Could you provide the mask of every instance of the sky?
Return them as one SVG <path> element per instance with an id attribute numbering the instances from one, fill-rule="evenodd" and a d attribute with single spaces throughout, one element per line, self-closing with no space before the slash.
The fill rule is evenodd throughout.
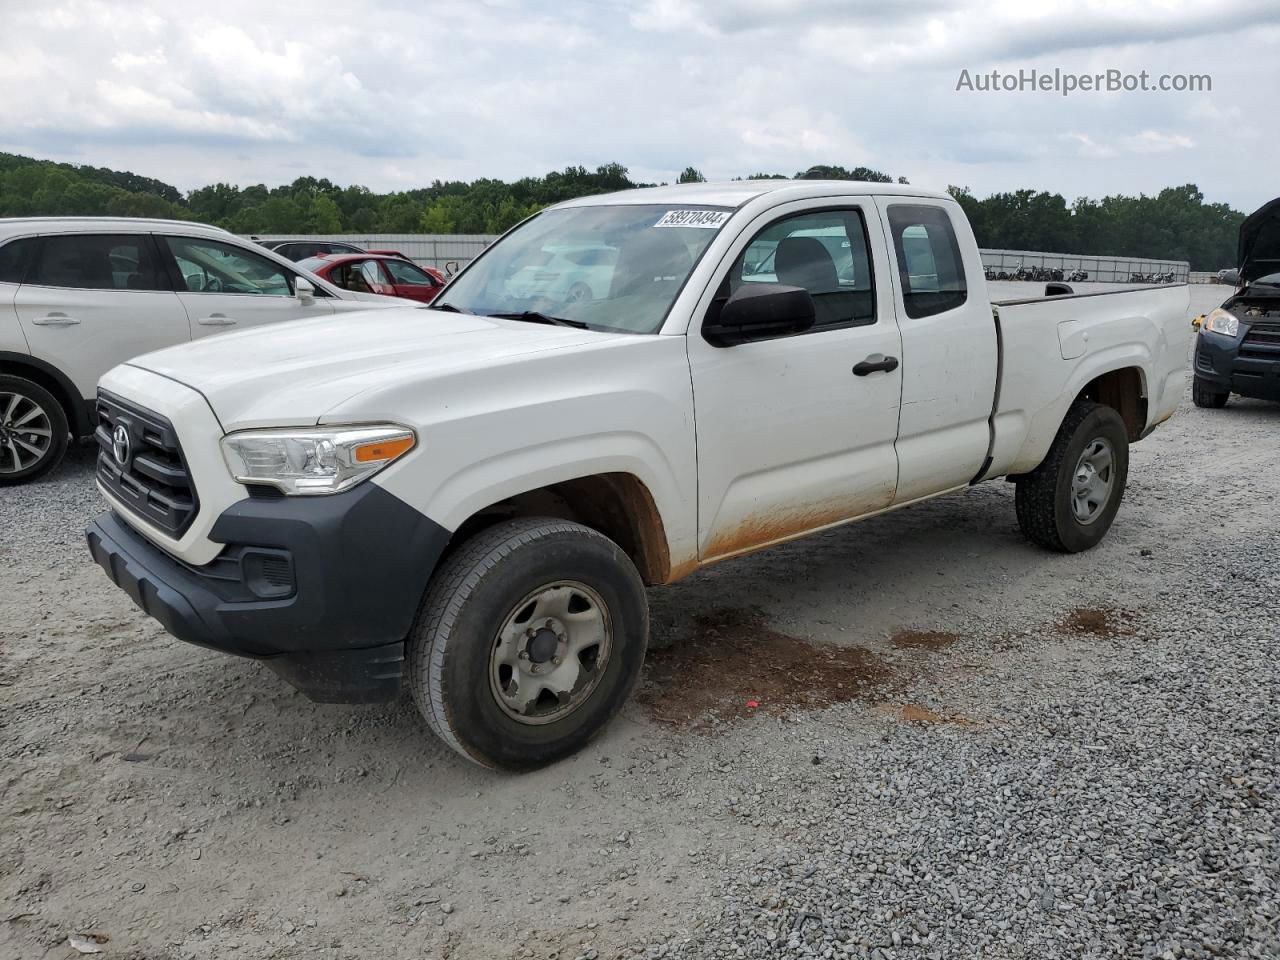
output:
<path id="1" fill-rule="evenodd" d="M 926 187 L 967 186 L 977 195 L 1021 188 L 1046 189 L 1068 197 L 1147 193 L 1194 181 L 1208 199 L 1248 211 L 1280 193 L 1275 157 L 1279 155 L 1280 3 L 1255 0 L 1056 2 L 1052 0 L 593 0 L 345 0 L 341 3 L 275 4 L 269 0 L 159 3 L 0 0 L 0 151 L 134 171 L 189 189 L 214 182 L 277 184 L 308 175 L 383 191 L 425 186 L 435 179 L 516 178 L 574 165 L 624 164 L 636 181 L 669 182 L 690 164 L 714 180 L 762 172 L 792 173 L 818 163 L 871 167 Z M 1204 92 L 1002 91 L 956 90 L 962 77 L 1033 70 L 1077 73 L 1209 74 L 1213 89 Z"/>

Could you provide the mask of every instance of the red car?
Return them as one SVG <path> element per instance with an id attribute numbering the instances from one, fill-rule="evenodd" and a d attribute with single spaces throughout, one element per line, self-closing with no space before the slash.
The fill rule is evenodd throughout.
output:
<path id="1" fill-rule="evenodd" d="M 358 292 L 382 294 L 429 303 L 434 300 L 447 281 L 444 275 L 430 267 L 421 267 L 402 257 L 370 253 L 342 253 L 338 254 L 323 254 L 300 261 L 298 265 L 343 288 Z"/>

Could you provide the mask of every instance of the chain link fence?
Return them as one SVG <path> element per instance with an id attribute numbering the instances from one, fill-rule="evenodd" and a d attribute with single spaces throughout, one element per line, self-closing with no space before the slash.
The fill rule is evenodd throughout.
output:
<path id="1" fill-rule="evenodd" d="M 1140 258 L 1110 257 L 1017 250 L 1001 250 L 983 249 L 980 254 L 989 278 L 1004 280 L 1035 279 L 1071 279 L 1074 274 L 1078 280 L 1124 283 L 1161 282 L 1188 282 L 1190 273 L 1189 262 Z M 1077 275 L 1084 272 L 1088 277 Z"/>

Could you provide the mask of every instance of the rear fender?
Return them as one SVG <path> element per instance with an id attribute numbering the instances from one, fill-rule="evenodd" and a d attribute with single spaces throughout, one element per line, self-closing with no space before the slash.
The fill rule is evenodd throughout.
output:
<path id="1" fill-rule="evenodd" d="M 1062 363 L 1064 377 L 1051 402 L 1037 410 L 1017 409 L 1002 410 L 995 418 L 997 442 L 992 466 L 985 476 L 1027 473 L 1044 460 L 1070 407 L 1091 382 L 1107 373 L 1128 368 L 1135 368 L 1139 371 L 1142 396 L 1149 398 L 1151 372 L 1153 368 L 1151 350 L 1142 343 L 1131 342 L 1103 348 L 1080 358 L 1073 368 Z M 1043 381 L 1035 390 L 1041 395 L 1051 387 Z M 1152 416 L 1152 405 L 1148 403 L 1148 424 Z"/>

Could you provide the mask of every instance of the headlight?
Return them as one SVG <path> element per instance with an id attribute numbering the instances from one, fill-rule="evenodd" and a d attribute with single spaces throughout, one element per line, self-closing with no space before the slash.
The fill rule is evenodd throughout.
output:
<path id="1" fill-rule="evenodd" d="M 1231 337 L 1235 337 L 1238 332 L 1239 322 L 1237 318 L 1228 312 L 1220 308 L 1216 308 L 1207 315 L 1202 326 L 1202 332 L 1209 331 Z"/>
<path id="2" fill-rule="evenodd" d="M 373 475 L 414 447 L 417 438 L 411 429 L 391 424 L 370 425 L 307 429 L 249 430 L 227 435 L 221 442 L 224 457 L 234 479 L 241 483 L 272 485 L 288 495 L 328 495 L 348 489 Z"/>

